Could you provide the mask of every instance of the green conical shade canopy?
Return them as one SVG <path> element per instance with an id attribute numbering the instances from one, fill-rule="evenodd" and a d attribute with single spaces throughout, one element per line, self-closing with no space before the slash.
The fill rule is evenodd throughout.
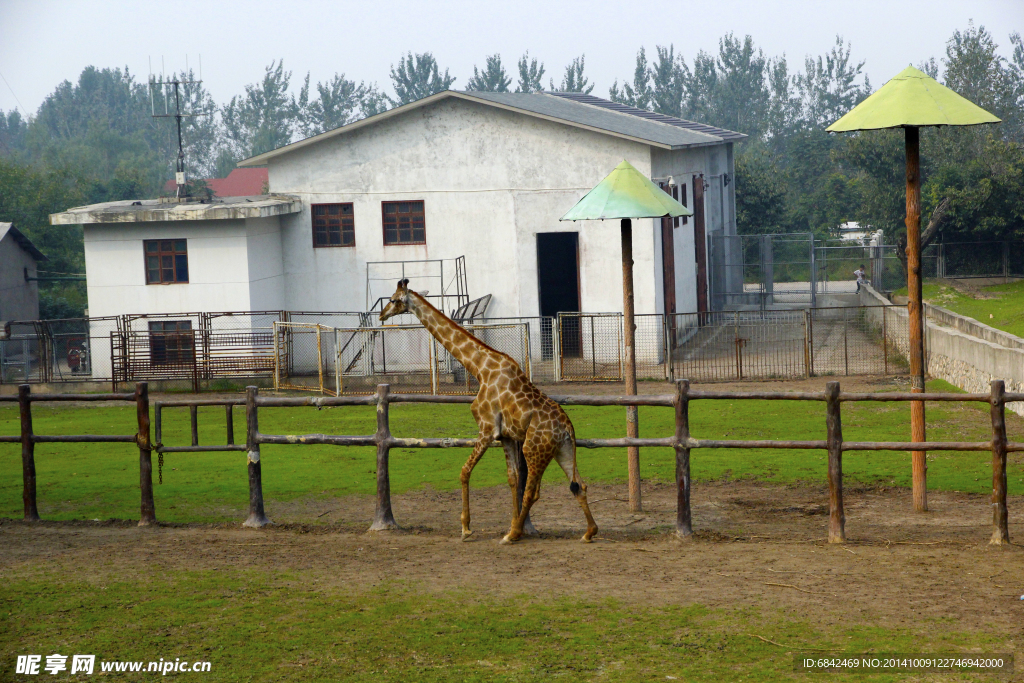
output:
<path id="1" fill-rule="evenodd" d="M 624 160 L 603 180 L 589 192 L 559 220 L 565 221 L 660 217 L 669 216 L 692 216 L 692 212 L 658 187 L 630 164 Z"/>
<path id="2" fill-rule="evenodd" d="M 938 126 L 965 126 L 1001 122 L 999 118 L 989 113 L 912 66 L 908 66 L 878 90 L 833 124 L 826 129 L 830 132 L 843 132 L 903 127 Z"/>

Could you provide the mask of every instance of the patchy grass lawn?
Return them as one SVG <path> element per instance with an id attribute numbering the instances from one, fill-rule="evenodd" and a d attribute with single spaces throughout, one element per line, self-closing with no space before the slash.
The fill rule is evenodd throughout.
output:
<path id="1" fill-rule="evenodd" d="M 122 444 L 37 444 L 36 452 L 39 510 L 46 520 L 133 518 L 138 516 L 138 450 Z M 265 499 L 281 501 L 374 493 L 375 450 L 326 446 L 263 446 L 263 478 Z M 227 522 L 220 508 L 245 506 L 248 497 L 245 455 L 238 453 L 165 454 L 162 484 L 154 484 L 158 519 L 169 522 Z M 691 404 L 691 431 L 696 438 L 768 439 L 822 439 L 826 433 L 824 402 L 740 401 L 696 401 Z M 825 452 L 777 450 L 697 450 L 691 455 L 694 479 L 752 478 L 769 482 L 826 481 L 827 462 Z M 375 409 L 359 406 L 317 410 L 310 408 L 269 408 L 260 411 L 260 427 L 266 433 L 370 434 L 375 430 Z M 449 491 L 458 487 L 458 473 L 468 455 L 468 449 L 392 450 L 391 491 L 399 493 L 426 486 Z M 57 407 L 39 404 L 32 407 L 36 434 L 133 433 L 135 420 L 134 406 Z M 467 405 L 398 404 L 392 407 L 392 429 L 397 436 L 473 436 L 477 432 Z M 843 403 L 844 438 L 852 441 L 909 440 L 909 404 Z M 983 452 L 936 452 L 929 454 L 929 488 L 981 493 L 991 490 L 990 456 Z M 959 404 L 928 404 L 928 437 L 935 440 L 988 440 L 991 433 L 985 404 Z M 851 452 L 843 456 L 847 482 L 910 486 L 909 452 Z M 624 434 L 624 408 L 579 406 L 567 408 L 579 437 L 608 438 Z M 0 517 L 22 516 L 20 446 L 0 443 Z M 579 450 L 580 472 L 587 481 L 618 482 L 626 478 L 625 449 Z M 670 481 L 674 478 L 674 451 L 652 448 L 642 450 L 642 475 L 649 480 Z M 474 471 L 473 486 L 494 486 L 507 482 L 502 450 L 493 448 Z M 672 435 L 672 408 L 640 408 L 641 435 Z M 200 408 L 200 444 L 224 443 L 224 412 L 222 408 Z M 163 440 L 170 446 L 188 443 L 188 411 L 165 408 Z M 1024 494 L 1024 455 L 1010 454 L 1009 494 Z M 0 434 L 18 434 L 19 426 L 17 407 L 0 407 Z M 1024 440 L 1024 421 L 1008 413 L 1010 440 Z M 244 439 L 244 414 L 236 410 L 235 435 Z M 556 466 L 546 472 L 548 482 L 561 483 L 565 477 Z M 928 385 L 935 390 L 957 391 L 939 380 Z"/>
<path id="2" fill-rule="evenodd" d="M 921 623 L 919 629 L 887 628 L 859 623 L 825 626 L 749 608 L 709 609 L 700 605 L 633 606 L 617 600 L 531 594 L 507 598 L 483 596 L 474 591 L 430 593 L 394 581 L 370 589 L 320 584 L 293 570 L 165 571 L 154 565 L 151 572 L 131 580 L 124 576 L 75 576 L 47 570 L 8 579 L 0 590 L 2 602 L 18 609 L 0 611 L 0 628 L 5 634 L 0 649 L 5 675 L 19 653 L 62 654 L 97 654 L 96 676 L 105 660 L 160 660 L 210 661 L 210 671 L 194 678 L 209 681 L 496 681 L 585 680 L 786 681 L 806 678 L 793 672 L 792 652 L 815 647 L 835 653 L 1012 651 L 1012 635 L 961 630 L 955 623 Z M 906 674 L 858 675 L 857 680 L 886 681 L 905 680 Z M 768 633 L 776 646 L 750 634 Z M 943 673 L 942 680 L 963 680 L 968 677 Z M 16 676 L 6 680 L 29 680 L 35 677 Z"/>
<path id="3" fill-rule="evenodd" d="M 925 302 L 945 308 L 959 314 L 970 317 L 990 326 L 1024 338 L 1024 281 L 1019 282 L 982 287 L 981 291 L 986 298 L 977 298 L 946 285 L 934 283 L 926 283 L 923 288 L 923 297 Z M 905 289 L 901 293 L 905 295 Z"/>

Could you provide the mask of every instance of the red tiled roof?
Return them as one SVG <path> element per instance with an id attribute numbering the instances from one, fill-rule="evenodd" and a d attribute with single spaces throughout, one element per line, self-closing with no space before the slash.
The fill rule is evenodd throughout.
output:
<path id="1" fill-rule="evenodd" d="M 215 196 L 221 197 L 251 196 L 264 194 L 264 188 L 269 183 L 268 168 L 237 168 L 231 171 L 226 178 L 218 179 L 205 179 L 207 186 L 213 191 Z M 165 185 L 165 192 L 174 192 L 176 186 L 173 180 L 169 180 Z"/>

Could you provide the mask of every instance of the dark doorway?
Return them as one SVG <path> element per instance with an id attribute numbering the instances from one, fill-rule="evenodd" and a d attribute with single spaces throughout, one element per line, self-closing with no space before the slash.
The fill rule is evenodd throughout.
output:
<path id="1" fill-rule="evenodd" d="M 537 233 L 537 251 L 540 316 L 553 317 L 562 312 L 580 312 L 578 252 L 578 233 L 574 232 Z M 569 318 L 574 324 L 568 324 L 569 330 L 563 329 L 561 337 L 562 354 L 577 358 L 582 351 L 582 342 L 577 318 Z M 551 321 L 543 321 L 541 330 L 543 358 L 550 359 L 553 355 Z"/>

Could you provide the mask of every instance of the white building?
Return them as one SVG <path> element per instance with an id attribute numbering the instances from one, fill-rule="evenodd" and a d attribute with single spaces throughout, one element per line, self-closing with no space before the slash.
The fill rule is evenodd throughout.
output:
<path id="1" fill-rule="evenodd" d="M 619 222 L 562 223 L 557 219 L 624 159 L 674 193 L 697 214 L 675 227 L 659 219 L 634 221 L 636 313 L 705 311 L 710 234 L 736 234 L 732 144 L 744 135 L 628 107 L 594 97 L 569 93 L 470 93 L 447 91 L 244 161 L 241 166 L 268 166 L 270 196 L 219 199 L 209 204 L 172 204 L 151 200 L 93 205 L 51 215 L 52 224 L 83 224 L 90 316 L 235 310 L 363 311 L 394 290 L 394 281 L 371 279 L 389 270 L 375 263 L 465 258 L 465 277 L 471 297 L 493 295 L 487 317 L 531 317 L 563 310 L 622 311 Z M 438 283 L 418 282 L 414 273 L 411 287 L 437 291 Z"/>

